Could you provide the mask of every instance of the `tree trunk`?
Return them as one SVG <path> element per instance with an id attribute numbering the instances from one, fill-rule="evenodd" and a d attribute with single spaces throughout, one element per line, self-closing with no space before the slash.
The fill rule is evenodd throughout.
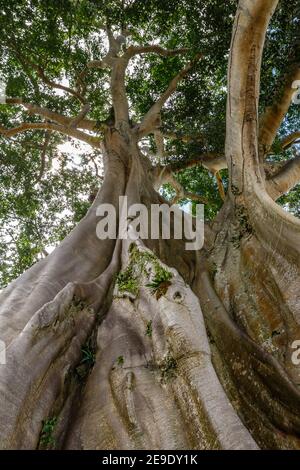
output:
<path id="1" fill-rule="evenodd" d="M 7 345 L 7 366 L 1 366 L 1 444 L 3 448 L 25 448 L 48 447 L 82 449 L 199 448 L 256 448 L 255 443 L 232 407 L 217 377 L 211 361 L 211 355 L 199 301 L 184 279 L 190 284 L 195 275 L 195 252 L 184 252 L 182 241 L 151 241 L 151 252 L 140 242 L 135 244 L 135 251 L 141 255 L 133 257 L 130 240 L 104 241 L 97 240 L 95 210 L 100 203 L 109 202 L 117 206 L 119 196 L 127 195 L 129 205 L 142 202 L 147 205 L 160 202 L 160 196 L 154 191 L 148 164 L 139 153 L 136 143 L 114 134 L 106 138 L 107 169 L 104 184 L 91 209 L 78 226 L 52 254 L 34 266 L 1 293 L 1 330 Z M 135 296 L 128 292 L 118 293 L 114 275 L 120 270 L 125 270 L 129 263 L 133 264 L 139 279 L 138 291 Z M 172 283 L 161 296 L 154 295 L 147 286 L 157 264 L 172 273 Z M 47 443 L 42 422 L 53 418 L 58 419 L 51 437 Z M 82 362 L 82 351 L 86 347 L 96 354 L 95 362 Z M 141 263 L 148 267 L 145 272 L 137 272 Z M 168 267 L 162 264 L 161 260 L 171 260 Z"/>
<path id="2" fill-rule="evenodd" d="M 147 248 L 142 241 L 118 240 L 99 241 L 96 236 L 96 208 L 100 203 L 109 202 L 117 206 L 120 194 L 128 196 L 128 205 L 141 202 L 147 205 L 160 202 L 160 196 L 154 192 L 150 169 L 140 153 L 133 137 L 113 133 L 106 137 L 106 172 L 104 184 L 86 217 L 54 252 L 29 270 L 1 293 L 1 333 L 7 345 L 7 366 L 1 366 L 1 444 L 4 449 L 60 448 L 65 449 L 256 449 L 257 443 L 262 447 L 296 446 L 300 423 L 295 411 L 299 404 L 299 393 L 291 380 L 293 373 L 287 354 L 287 346 L 297 332 L 292 311 L 282 300 L 281 290 L 272 273 L 270 262 L 276 263 L 274 248 L 266 249 L 256 229 L 228 202 L 215 225 L 220 225 L 214 244 L 204 250 L 200 260 L 198 253 L 185 251 L 183 242 L 176 240 L 145 241 Z M 172 275 L 170 283 L 158 295 L 147 286 L 155 274 L 158 265 Z M 139 280 L 136 291 L 118 288 L 115 274 L 125 272 L 129 265 L 131 278 Z M 50 434 L 44 426 L 52 419 L 55 424 Z M 293 292 L 291 276 L 282 287 L 287 286 Z M 204 313 L 209 335 L 208 339 L 201 308 Z M 272 340 L 272 331 L 279 332 Z"/>
<path id="3" fill-rule="evenodd" d="M 32 267 L 0 294 L 0 330 L 7 347 L 7 365 L 0 365 L 0 419 L 1 449 L 225 449 L 300 448 L 300 413 L 299 373 L 291 361 L 291 345 L 300 335 L 298 286 L 300 263 L 299 222 L 283 212 L 267 194 L 257 148 L 257 114 L 258 80 L 263 34 L 276 1 L 256 2 L 244 0 L 241 4 L 247 14 L 238 13 L 233 38 L 230 72 L 227 148 L 226 155 L 230 171 L 230 190 L 221 212 L 207 233 L 205 246 L 201 251 L 187 252 L 181 240 L 135 240 L 131 229 L 132 239 L 100 240 L 96 237 L 97 207 L 107 202 L 118 208 L 120 196 L 128 196 L 128 206 L 141 202 L 148 207 L 163 201 L 154 188 L 153 172 L 150 163 L 139 151 L 136 133 L 126 123 L 126 110 L 118 117 L 119 125 L 106 131 L 104 145 L 105 181 L 87 215 L 53 253 Z M 253 18 L 261 13 L 259 9 L 266 10 L 253 30 Z M 250 44 L 243 57 L 242 51 L 248 40 Z M 157 284 L 158 273 L 164 280 Z M 123 91 L 115 88 L 115 96 Z"/>

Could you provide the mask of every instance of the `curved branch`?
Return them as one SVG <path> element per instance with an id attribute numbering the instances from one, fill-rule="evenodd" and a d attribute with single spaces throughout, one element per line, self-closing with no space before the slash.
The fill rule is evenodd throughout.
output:
<path id="1" fill-rule="evenodd" d="M 100 148 L 100 142 L 98 138 L 89 135 L 76 129 L 48 122 L 28 123 L 25 122 L 14 128 L 5 128 L 2 126 L 0 126 L 0 133 L 5 137 L 9 138 L 13 137 L 18 134 L 25 132 L 29 130 L 37 130 L 42 129 L 59 132 L 60 133 L 77 139 L 85 142 L 96 148 Z"/>
<path id="2" fill-rule="evenodd" d="M 207 199 L 192 193 L 187 193 L 179 182 L 174 178 L 174 173 L 186 169 L 199 165 L 203 166 L 211 172 L 216 177 L 219 193 L 222 199 L 225 200 L 225 193 L 222 179 L 219 173 L 219 169 L 227 168 L 226 160 L 225 157 L 220 156 L 216 156 L 216 154 L 206 154 L 197 159 L 192 159 L 187 161 L 181 162 L 170 163 L 166 165 L 157 165 L 153 170 L 154 185 L 157 189 L 161 187 L 162 184 L 169 183 L 173 186 L 176 192 L 175 202 L 186 198 L 200 201 L 204 203 L 208 203 Z"/>
<path id="3" fill-rule="evenodd" d="M 120 58 L 118 55 L 121 49 L 123 41 L 120 40 L 120 37 L 115 38 L 113 33 L 109 27 L 102 27 L 106 32 L 109 43 L 109 49 L 107 53 L 103 59 L 97 59 L 89 61 L 85 66 L 85 67 L 79 74 L 77 78 L 76 85 L 77 88 L 82 90 L 82 93 L 84 93 L 86 86 L 84 80 L 86 76 L 90 69 L 104 69 L 105 67 L 109 67 L 113 69 L 116 64 Z M 126 69 L 128 62 L 129 58 L 127 58 L 125 68 Z M 126 56 L 124 54 L 123 58 Z"/>
<path id="4" fill-rule="evenodd" d="M 285 150 L 289 149 L 290 147 L 298 142 L 300 138 L 300 130 L 289 135 L 282 140 L 281 145 L 282 149 Z"/>
<path id="5" fill-rule="evenodd" d="M 263 115 L 260 120 L 259 142 L 262 155 L 266 154 L 272 145 L 284 118 L 290 107 L 295 90 L 292 86 L 295 81 L 300 80 L 300 66 L 294 64 L 286 75 L 284 82 L 284 90 L 281 89 L 276 93 L 274 101 L 271 106 L 267 107 Z"/>
<path id="6" fill-rule="evenodd" d="M 284 194 L 288 192 L 296 185 L 300 182 L 300 155 L 293 159 L 289 160 L 274 176 L 267 181 L 267 190 L 270 196 L 275 200 Z"/>
<path id="7" fill-rule="evenodd" d="M 31 66 L 36 70 L 38 75 L 42 80 L 45 84 L 52 88 L 57 89 L 59 89 L 65 92 L 70 94 L 79 100 L 81 103 L 86 104 L 86 100 L 85 99 L 80 93 L 75 90 L 71 89 L 70 87 L 59 84 L 48 78 L 45 74 L 44 70 L 39 66 L 31 62 L 30 61 Z"/>
<path id="8" fill-rule="evenodd" d="M 69 127 L 77 128 L 81 122 L 90 111 L 90 106 L 87 102 L 82 108 L 79 114 L 73 119 L 69 125 L 71 126 Z"/>
<path id="9" fill-rule="evenodd" d="M 228 78 L 227 124 L 226 141 L 226 155 L 230 177 L 230 195 L 242 194 L 246 186 L 252 185 L 252 180 L 254 177 L 256 182 L 260 182 L 264 179 L 260 167 L 258 151 L 258 103 L 260 87 L 260 72 L 263 48 L 268 25 L 278 3 L 278 0 L 240 0 L 235 20 L 232 36 Z"/>
<path id="10" fill-rule="evenodd" d="M 111 91 L 113 106 L 115 115 L 115 119 L 116 127 L 120 122 L 124 121 L 128 123 L 129 119 L 129 108 L 127 95 L 126 91 L 125 80 L 125 76 L 126 70 L 128 63 L 128 59 L 121 57 L 113 59 L 113 63 L 111 77 Z"/>
<path id="11" fill-rule="evenodd" d="M 162 108 L 168 99 L 175 91 L 179 82 L 185 77 L 195 64 L 203 55 L 199 54 L 190 62 L 170 81 L 169 85 L 165 91 L 160 97 L 154 104 L 146 114 L 139 127 L 139 133 L 140 137 L 144 136 L 152 132 L 160 123 L 160 112 Z"/>
<path id="12" fill-rule="evenodd" d="M 188 199 L 195 201 L 202 204 L 209 204 L 209 203 L 208 199 L 204 197 L 197 194 L 185 191 L 183 187 L 182 186 L 182 191 L 178 192 L 171 202 L 173 204 L 179 203 L 179 202 L 183 200 Z"/>
<path id="13" fill-rule="evenodd" d="M 19 61 L 33 85 L 36 94 L 38 95 L 39 91 L 37 85 L 33 79 L 31 71 L 29 68 L 35 70 L 39 78 L 47 85 L 51 88 L 59 89 L 73 96 L 78 99 L 81 103 L 85 104 L 86 102 L 85 98 L 76 90 L 58 83 L 48 78 L 45 73 L 43 68 L 35 63 L 27 57 L 23 55 L 21 46 L 20 48 L 17 43 L 15 38 L 13 34 L 9 39 L 8 37 L 8 42 L 12 48 L 17 59 Z"/>
<path id="14" fill-rule="evenodd" d="M 214 174 L 222 169 L 227 169 L 227 164 L 226 160 L 224 156 L 216 153 L 206 153 L 196 158 L 177 162 L 171 163 L 167 166 L 174 172 L 179 171 L 193 167 L 199 165 L 203 166 Z"/>
<path id="15" fill-rule="evenodd" d="M 227 169 L 227 162 L 225 157 L 220 155 L 214 154 L 207 154 L 202 156 L 198 159 L 193 159 L 186 162 L 184 166 L 183 164 L 180 169 L 184 169 L 193 167 L 199 165 L 199 164 L 205 168 L 210 172 L 211 172 L 216 179 L 219 193 L 222 200 L 225 200 L 226 196 L 223 183 L 222 178 L 219 172 L 223 169 Z M 172 170 L 175 171 L 177 170 Z"/>
<path id="16" fill-rule="evenodd" d="M 70 126 L 75 118 L 71 118 L 55 112 L 47 108 L 43 107 L 33 104 L 24 102 L 21 98 L 6 98 L 6 104 L 17 105 L 23 106 L 30 114 L 36 114 L 41 116 L 52 121 L 54 121 L 64 126 Z M 96 121 L 89 120 L 85 119 L 80 119 L 80 128 L 91 131 L 96 131 Z"/>

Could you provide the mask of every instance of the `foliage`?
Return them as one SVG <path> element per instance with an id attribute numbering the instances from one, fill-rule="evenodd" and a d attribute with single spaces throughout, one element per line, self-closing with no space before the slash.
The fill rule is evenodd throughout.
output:
<path id="1" fill-rule="evenodd" d="M 147 322 L 145 335 L 151 338 L 152 336 L 152 322 L 151 320 Z"/>
<path id="2" fill-rule="evenodd" d="M 56 417 L 54 417 L 46 420 L 42 422 L 43 425 L 41 433 L 40 441 L 40 445 L 45 446 L 53 445 L 55 444 L 55 440 L 53 436 L 54 431 L 58 421 Z"/>
<path id="3" fill-rule="evenodd" d="M 168 352 L 168 353 L 164 358 L 161 364 L 160 363 L 161 378 L 163 382 L 165 382 L 175 377 L 176 376 L 177 362 L 170 352 Z"/>
<path id="4" fill-rule="evenodd" d="M 120 293 L 124 292 L 128 292 L 136 296 L 138 292 L 138 288 L 139 288 L 136 276 L 133 271 L 133 269 L 132 265 L 129 265 L 124 271 L 120 272 L 117 276 L 116 283 L 118 287 L 118 289 Z"/>
<path id="5" fill-rule="evenodd" d="M 151 289 L 151 290 L 153 294 L 155 294 L 157 299 L 158 299 L 163 295 L 165 294 L 168 288 L 171 284 L 170 279 L 172 278 L 172 274 L 161 266 L 157 265 L 155 269 L 154 277 L 152 278 L 151 282 L 146 285 Z"/>
<path id="6" fill-rule="evenodd" d="M 95 363 L 96 359 L 94 339 L 93 337 L 90 337 L 85 344 L 81 349 L 81 359 L 78 366 L 75 369 L 75 376 L 79 382 L 83 382 L 86 378 L 88 374 L 89 374 Z M 79 305 L 80 306 L 81 302 Z"/>
<path id="7" fill-rule="evenodd" d="M 118 292 L 122 293 L 126 292 L 131 294 L 135 297 L 138 295 L 140 283 L 143 275 L 148 279 L 151 275 L 153 269 L 154 273 L 150 282 L 146 284 L 156 296 L 157 299 L 166 293 L 167 289 L 171 283 L 172 273 L 163 268 L 157 258 L 153 253 L 146 251 L 140 251 L 135 244 L 132 244 L 129 249 L 129 263 L 127 267 L 117 275 L 116 284 L 118 288 Z"/>
<path id="8" fill-rule="evenodd" d="M 300 218 L 300 185 L 296 185 L 289 193 L 289 194 L 282 196 L 278 202 L 284 207 L 284 209 L 295 214 L 296 216 Z"/>
<path id="9" fill-rule="evenodd" d="M 124 358 L 123 356 L 119 356 L 117 359 L 117 363 L 120 367 L 121 366 L 124 364 Z"/>
<path id="10" fill-rule="evenodd" d="M 94 365 L 95 361 L 95 354 L 93 350 L 88 343 L 86 346 L 81 349 L 82 355 L 81 363 L 85 363 L 89 365 L 91 367 Z"/>

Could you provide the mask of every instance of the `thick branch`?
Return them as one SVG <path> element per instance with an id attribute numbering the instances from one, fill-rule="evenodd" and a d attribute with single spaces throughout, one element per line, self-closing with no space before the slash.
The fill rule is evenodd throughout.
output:
<path id="1" fill-rule="evenodd" d="M 258 103 L 260 87 L 260 74 L 262 55 L 266 32 L 271 17 L 279 0 L 240 0 L 233 30 L 229 63 L 228 86 L 226 148 L 226 156 L 230 177 L 230 189 L 232 195 L 242 194 L 246 186 L 252 185 L 253 178 L 257 184 L 263 181 L 263 175 L 261 171 L 258 150 Z"/>
<path id="2" fill-rule="evenodd" d="M 272 145 L 284 118 L 289 109 L 295 90 L 292 86 L 295 81 L 300 79 L 300 69 L 299 65 L 294 65 L 286 75 L 284 87 L 283 91 L 279 90 L 272 105 L 266 108 L 265 112 L 260 121 L 260 128 L 259 141 L 262 154 L 266 154 Z"/>
<path id="3" fill-rule="evenodd" d="M 103 28 L 106 32 L 109 43 L 109 48 L 108 52 L 103 59 L 97 59 L 89 61 L 85 66 L 78 76 L 76 84 L 77 89 L 81 89 L 81 93 L 84 94 L 86 87 L 84 80 L 86 76 L 90 69 L 103 69 L 107 67 L 113 68 L 116 63 L 116 59 L 119 59 L 118 55 L 121 49 L 122 42 L 119 37 L 115 38 L 112 32 L 109 27 Z"/>
<path id="4" fill-rule="evenodd" d="M 52 121 L 54 121 L 64 126 L 70 126 L 76 118 L 71 118 L 55 112 L 50 110 L 47 108 L 43 107 L 33 104 L 24 102 L 21 98 L 6 98 L 6 104 L 18 105 L 22 106 L 31 114 L 36 114 L 41 116 Z M 92 131 L 96 131 L 96 121 L 89 120 L 85 119 L 81 119 L 79 124 L 81 129 Z"/>
<path id="5" fill-rule="evenodd" d="M 94 147 L 99 148 L 100 143 L 98 138 L 89 135 L 76 129 L 48 122 L 28 123 L 23 122 L 18 126 L 13 128 L 7 129 L 0 125 L 0 134 L 8 138 L 13 137 L 18 134 L 31 130 L 46 129 L 46 130 L 55 131 L 68 136 L 73 137 L 77 139 L 85 142 L 89 144 Z"/>
<path id="6" fill-rule="evenodd" d="M 97 59 L 89 61 L 85 66 L 85 67 L 80 73 L 77 78 L 76 87 L 81 89 L 83 94 L 86 87 L 84 81 L 85 78 L 90 69 L 103 69 L 107 67 L 113 68 L 115 61 L 118 57 L 118 53 L 120 52 L 121 46 L 121 42 L 116 38 L 114 36 L 111 30 L 107 27 L 108 28 L 101 28 L 106 31 L 109 42 L 109 50 L 103 59 Z"/>
<path id="7" fill-rule="evenodd" d="M 171 81 L 169 85 L 165 91 L 160 97 L 154 104 L 146 114 L 140 126 L 139 131 L 141 137 L 150 133 L 160 124 L 160 112 L 162 108 L 168 99 L 175 91 L 179 82 L 185 77 L 192 68 L 197 61 L 201 58 L 201 54 L 198 54 L 193 61 L 189 62 Z"/>
<path id="8" fill-rule="evenodd" d="M 267 181 L 267 190 L 270 196 L 275 200 L 284 194 L 288 192 L 296 185 L 300 182 L 300 156 L 297 157 L 288 161 L 280 170 L 280 171 Z"/>
<path id="9" fill-rule="evenodd" d="M 203 203 L 207 203 L 203 197 L 190 193 L 186 193 L 185 191 L 178 181 L 174 178 L 174 173 L 186 169 L 199 165 L 203 166 L 211 172 L 216 178 L 219 192 L 222 199 L 225 200 L 225 193 L 221 177 L 219 173 L 220 169 L 227 168 L 226 160 L 224 156 L 220 156 L 216 154 L 206 154 L 196 159 L 192 159 L 181 162 L 176 162 L 165 165 L 158 165 L 154 168 L 153 173 L 156 188 L 159 188 L 163 183 L 169 182 L 174 188 L 177 194 L 176 197 L 176 202 L 182 199 L 187 198 L 197 200 L 201 199 Z"/>
<path id="10" fill-rule="evenodd" d="M 90 106 L 89 104 L 85 104 L 82 108 L 79 114 L 73 119 L 72 120 L 70 124 L 70 127 L 77 128 L 81 122 L 90 111 Z"/>
<path id="11" fill-rule="evenodd" d="M 179 171 L 190 168 L 200 165 L 204 167 L 210 171 L 214 174 L 222 169 L 227 169 L 227 163 L 225 157 L 216 153 L 206 153 L 196 158 L 177 162 L 171 163 L 167 166 L 174 172 Z"/>
<path id="12" fill-rule="evenodd" d="M 280 169 L 277 173 L 267 180 L 267 191 L 274 200 L 278 199 L 283 194 L 287 192 L 300 182 L 300 157 L 297 157 L 289 161 L 283 166 L 280 162 Z M 175 173 L 179 171 L 200 165 L 207 169 L 216 177 L 221 198 L 224 200 L 225 196 L 225 193 L 222 180 L 219 174 L 219 171 L 227 168 L 227 163 L 225 157 L 221 155 L 212 153 L 207 153 L 197 158 L 168 164 L 165 168 Z M 265 162 L 264 168 L 267 175 L 270 171 L 270 169 L 274 168 L 274 163 Z"/>
<path id="13" fill-rule="evenodd" d="M 281 144 L 281 148 L 284 150 L 286 150 L 296 143 L 300 140 L 300 130 L 289 135 L 282 140 Z"/>
<path id="14" fill-rule="evenodd" d="M 128 60 L 122 57 L 114 59 L 111 76 L 111 93 L 115 116 L 115 122 L 117 127 L 120 122 L 126 121 L 124 122 L 128 123 L 129 119 L 129 108 L 125 84 L 125 74 L 128 63 Z"/>
<path id="15" fill-rule="evenodd" d="M 115 38 L 115 37 L 111 29 L 107 25 L 106 31 L 109 42 L 109 50 L 108 55 L 112 57 L 117 57 L 117 56 L 120 51 L 122 42 L 117 39 L 119 38 Z"/>

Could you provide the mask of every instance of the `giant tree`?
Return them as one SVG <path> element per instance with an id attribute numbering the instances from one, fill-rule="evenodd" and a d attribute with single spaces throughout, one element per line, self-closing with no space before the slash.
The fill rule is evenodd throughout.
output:
<path id="1" fill-rule="evenodd" d="M 101 189 L 90 198 L 92 207 L 52 253 L 45 255 L 0 292 L 0 335 L 6 346 L 6 363 L 0 366 L 1 448 L 116 449 L 165 448 L 220 449 L 299 448 L 300 416 L 299 368 L 292 361 L 293 346 L 300 337 L 299 318 L 300 222 L 287 208 L 297 213 L 297 184 L 300 179 L 300 161 L 296 151 L 299 138 L 299 107 L 292 103 L 300 73 L 297 3 L 274 0 L 240 0 L 234 22 L 235 2 L 180 1 L 165 5 L 157 1 L 19 1 L 1 3 L 2 80 L 7 84 L 5 101 L 1 108 L 2 156 L 5 168 L 13 164 L 18 175 L 29 172 L 25 202 L 14 193 L 12 176 L 5 175 L 6 193 L 21 215 L 27 206 L 26 227 L 34 217 L 46 196 L 45 211 L 52 204 L 45 156 L 67 137 L 90 145 L 93 159 L 103 162 L 103 180 L 84 166 L 79 175 L 60 173 L 53 182 L 55 189 L 75 180 L 80 192 L 96 185 Z M 108 203 L 119 209 L 120 196 L 126 196 L 129 206 L 140 202 L 150 209 L 152 204 L 192 201 L 206 203 L 205 243 L 200 251 L 186 251 L 184 240 L 135 239 L 135 219 L 128 218 L 128 238 L 99 240 L 96 231 L 99 205 Z M 27 264 L 33 263 L 26 229 L 18 243 L 28 254 Z M 86 211 L 81 204 L 73 223 Z"/>

